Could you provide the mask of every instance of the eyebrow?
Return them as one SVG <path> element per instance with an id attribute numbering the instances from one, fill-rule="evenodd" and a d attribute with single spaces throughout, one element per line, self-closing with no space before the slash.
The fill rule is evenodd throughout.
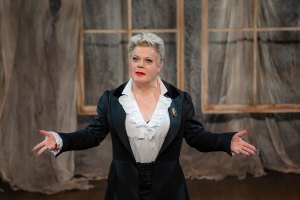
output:
<path id="1" fill-rule="evenodd" d="M 143 58 L 146 59 L 155 59 L 152 57 L 146 56 L 148 57 Z M 133 54 L 132 57 L 139 57 L 140 59 L 140 56 Z"/>

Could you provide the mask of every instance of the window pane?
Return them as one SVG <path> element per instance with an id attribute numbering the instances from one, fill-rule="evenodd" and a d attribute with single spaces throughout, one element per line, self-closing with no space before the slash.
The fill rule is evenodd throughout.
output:
<path id="1" fill-rule="evenodd" d="M 201 21 L 201 15 L 199 14 L 201 1 L 197 0 L 191 0 L 185 1 L 184 8 L 184 24 L 185 22 L 184 54 L 185 61 L 184 70 L 184 90 L 188 92 L 192 97 L 194 103 L 195 113 L 201 113 L 201 103 L 200 105 L 201 99 L 201 81 L 200 76 L 201 78 L 200 61 L 201 63 L 200 54 L 200 46 L 201 42 L 200 41 L 201 33 L 200 29 Z"/>
<path id="2" fill-rule="evenodd" d="M 84 25 L 84 29 L 119 29 L 126 28 L 128 27 L 127 18 L 128 15 L 127 10 L 127 1 L 125 0 L 96 0 L 98 1 L 83 0 L 83 5 Z"/>
<path id="3" fill-rule="evenodd" d="M 252 33 L 247 32 L 235 33 L 230 33 L 227 32 L 223 33 L 210 33 L 209 40 L 209 53 L 208 74 L 209 104 L 248 104 L 254 102 L 252 101 L 253 75 L 253 44 Z"/>
<path id="4" fill-rule="evenodd" d="M 163 68 L 160 73 L 162 78 L 163 79 L 167 81 L 176 86 L 177 82 L 177 73 L 176 60 L 177 56 L 176 53 L 176 34 L 168 33 L 157 33 L 157 35 L 161 37 L 164 41 L 165 47 L 165 56 L 164 61 Z"/>
<path id="5" fill-rule="evenodd" d="M 150 28 L 159 29 L 172 28 L 176 28 L 176 1 L 172 0 L 158 0 L 154 1 L 144 0 L 132 0 L 132 27 L 135 29 Z"/>
<path id="6" fill-rule="evenodd" d="M 300 1 L 298 0 L 260 0 L 259 3 L 259 27 L 299 27 L 300 15 Z"/>
<path id="7" fill-rule="evenodd" d="M 267 103 L 299 103 L 300 99 L 300 58 L 299 54 L 300 50 L 300 32 L 260 32 L 258 34 L 260 39 L 258 45 L 259 45 L 258 58 L 259 56 L 258 87 L 258 103 L 264 104 Z"/>
<path id="8" fill-rule="evenodd" d="M 127 65 L 128 61 L 127 50 L 128 36 L 124 34 L 85 34 L 84 39 L 84 70 L 85 92 L 85 100 L 87 105 L 97 105 L 98 99 L 99 97 L 105 90 L 114 88 L 128 79 L 128 67 Z"/>
<path id="9" fill-rule="evenodd" d="M 252 28 L 253 26 L 253 0 L 209 0 L 208 3 L 208 17 L 209 15 L 208 23 L 208 27 L 211 28 Z"/>

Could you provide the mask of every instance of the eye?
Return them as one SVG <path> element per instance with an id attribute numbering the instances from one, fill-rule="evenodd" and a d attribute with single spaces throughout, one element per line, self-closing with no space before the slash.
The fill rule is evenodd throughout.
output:
<path id="1" fill-rule="evenodd" d="M 132 58 L 133 63 L 134 62 L 138 62 L 139 60 L 139 58 L 135 56 L 133 57 Z"/>
<path id="2" fill-rule="evenodd" d="M 146 59 L 146 63 L 151 64 L 153 61 L 150 59 Z"/>

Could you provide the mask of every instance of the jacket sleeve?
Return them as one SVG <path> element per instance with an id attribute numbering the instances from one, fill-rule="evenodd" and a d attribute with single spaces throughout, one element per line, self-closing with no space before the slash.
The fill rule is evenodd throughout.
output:
<path id="1" fill-rule="evenodd" d="M 109 91 L 106 91 L 100 98 L 97 107 L 97 114 L 91 121 L 88 126 L 83 129 L 70 133 L 58 133 L 62 139 L 63 143 L 63 146 L 61 152 L 73 150 L 82 150 L 94 147 L 99 145 L 101 141 L 103 141 L 109 132 L 109 128 L 107 116 L 107 112 L 109 104 Z"/>
<path id="2" fill-rule="evenodd" d="M 231 155 L 231 151 L 230 147 L 232 138 L 235 133 L 236 132 L 220 133 L 213 133 L 207 130 L 196 118 L 194 108 L 191 97 L 188 93 L 184 93 L 184 113 L 185 117 L 184 122 L 185 123 L 184 136 L 186 141 L 190 146 L 195 148 L 200 151 L 205 152 L 218 151 L 222 151 L 226 152 L 230 155 Z"/>

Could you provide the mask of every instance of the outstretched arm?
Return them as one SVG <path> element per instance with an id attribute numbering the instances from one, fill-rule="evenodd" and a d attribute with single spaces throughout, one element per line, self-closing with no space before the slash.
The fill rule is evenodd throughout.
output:
<path id="1" fill-rule="evenodd" d="M 98 115 L 94 116 L 89 125 L 82 129 L 74 132 L 68 133 L 63 133 L 48 131 L 41 130 L 39 133 L 44 136 L 45 136 L 45 140 L 36 145 L 33 149 L 37 154 L 37 155 L 41 155 L 47 148 L 51 152 L 56 156 L 57 156 L 66 151 L 77 150 L 81 150 L 91 148 L 99 145 L 101 141 L 103 141 L 109 132 L 109 128 L 107 116 L 108 101 L 109 91 L 106 91 L 99 100 L 97 108 Z"/>
<path id="2" fill-rule="evenodd" d="M 211 132 L 205 129 L 203 125 L 196 119 L 193 104 L 191 98 L 189 94 L 185 93 L 185 104 L 184 102 L 186 119 L 185 122 L 185 138 L 187 142 L 190 146 L 194 147 L 200 151 L 206 152 L 215 151 L 222 151 L 226 152 L 230 155 L 238 154 L 243 155 L 251 155 L 255 154 L 256 150 L 254 146 L 248 143 L 241 138 L 249 132 L 245 130 L 238 132 L 231 132 L 220 134 Z"/>

